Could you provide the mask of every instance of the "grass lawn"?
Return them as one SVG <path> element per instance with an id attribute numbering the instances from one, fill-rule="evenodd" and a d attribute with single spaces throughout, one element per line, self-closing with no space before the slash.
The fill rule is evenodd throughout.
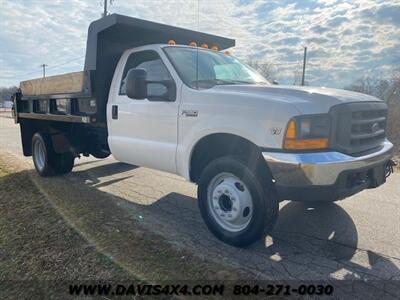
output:
<path id="1" fill-rule="evenodd" d="M 90 245 L 80 234 L 71 227 L 43 197 L 32 182 L 26 172 L 10 173 L 0 166 L 0 210 L 1 214 L 0 225 L 0 298 L 37 298 L 43 296 L 52 296 L 57 290 L 36 289 L 34 285 L 45 282 L 50 285 L 57 281 L 61 288 L 60 280 L 88 280 L 111 279 L 115 280 L 134 279 L 134 277 L 107 257 L 98 251 L 94 245 Z M 65 293 L 69 285 L 65 284 Z"/>

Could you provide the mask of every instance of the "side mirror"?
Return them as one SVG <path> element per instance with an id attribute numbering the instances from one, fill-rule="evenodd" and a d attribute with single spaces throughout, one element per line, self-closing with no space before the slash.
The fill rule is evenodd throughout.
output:
<path id="1" fill-rule="evenodd" d="M 161 81 L 147 81 L 147 97 L 149 101 L 166 101 L 171 102 L 175 101 L 176 97 L 176 88 L 175 84 L 173 80 L 163 80 Z"/>
<path id="2" fill-rule="evenodd" d="M 273 80 L 272 84 L 273 83 L 275 85 L 279 85 L 279 82 L 277 80 Z"/>
<path id="3" fill-rule="evenodd" d="M 147 74 L 146 70 L 138 68 L 139 69 L 130 69 L 127 74 L 126 85 L 126 94 L 129 98 L 136 99 L 145 99 L 147 96 Z"/>

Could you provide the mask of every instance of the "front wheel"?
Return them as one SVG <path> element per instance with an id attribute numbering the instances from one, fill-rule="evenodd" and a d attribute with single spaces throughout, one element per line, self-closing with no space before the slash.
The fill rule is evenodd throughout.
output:
<path id="1" fill-rule="evenodd" d="M 219 239 L 234 246 L 241 247 L 247 246 L 255 242 L 261 238 L 265 232 L 271 230 L 276 221 L 279 208 L 277 198 L 270 183 L 271 179 L 263 172 L 251 169 L 244 161 L 239 158 L 231 157 L 222 157 L 211 162 L 202 173 L 199 180 L 198 191 L 199 206 L 201 214 L 210 231 Z"/>

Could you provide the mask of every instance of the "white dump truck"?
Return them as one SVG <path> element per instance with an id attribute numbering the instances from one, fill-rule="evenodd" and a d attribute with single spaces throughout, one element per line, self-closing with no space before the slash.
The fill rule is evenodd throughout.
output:
<path id="1" fill-rule="evenodd" d="M 256 241 L 273 227 L 278 215 L 280 200 L 333 202 L 370 188 L 375 188 L 384 183 L 392 170 L 392 145 L 385 136 L 387 105 L 375 97 L 348 91 L 324 88 L 272 85 L 254 70 L 224 50 L 234 46 L 235 40 L 114 14 L 91 23 L 89 27 L 84 71 L 21 82 L 19 92 L 14 95 L 15 119 L 20 125 L 24 156 L 32 156 L 36 171 L 42 176 L 64 174 L 73 170 L 74 160 L 81 155 L 105 158 L 112 154 L 118 161 L 177 174 L 198 185 L 198 201 L 201 214 L 211 232 L 219 239 L 234 246 L 246 246 Z"/>

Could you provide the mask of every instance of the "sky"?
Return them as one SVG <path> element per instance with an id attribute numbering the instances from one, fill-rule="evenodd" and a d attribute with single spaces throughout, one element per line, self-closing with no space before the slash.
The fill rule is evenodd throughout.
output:
<path id="1" fill-rule="evenodd" d="M 309 85 L 341 88 L 353 82 L 359 78 L 375 74 L 383 77 L 396 67 L 400 67 L 400 0 L 378 1 L 365 0 L 359 1 L 315 0 L 294 1 L 290 0 L 198 0 L 167 1 L 155 0 L 114 0 L 109 7 L 109 13 L 115 13 L 229 37 L 236 39 L 236 46 L 230 50 L 233 55 L 245 61 L 254 60 L 270 63 L 275 72 L 276 80 L 283 84 L 299 83 L 301 74 L 304 46 L 308 49 L 306 76 L 306 81 Z M 42 71 L 41 64 L 47 64 L 46 75 L 52 75 L 83 70 L 87 30 L 90 22 L 101 17 L 104 0 L 0 0 L 0 86 L 18 85 L 21 80 L 41 77 Z"/>

